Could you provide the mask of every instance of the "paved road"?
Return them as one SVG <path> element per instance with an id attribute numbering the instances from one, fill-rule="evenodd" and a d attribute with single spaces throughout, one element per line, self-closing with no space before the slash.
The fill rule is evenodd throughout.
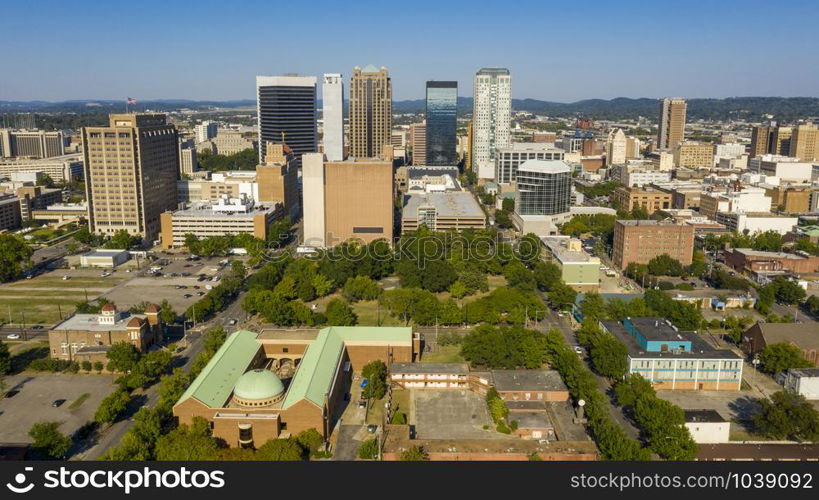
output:
<path id="1" fill-rule="evenodd" d="M 592 370 L 596 380 L 597 388 L 609 398 L 609 413 L 614 422 L 624 429 L 627 434 L 632 438 L 637 438 L 640 432 L 624 414 L 622 408 L 614 404 L 614 398 L 612 387 L 607 378 L 598 375 Z M 566 317 L 560 317 L 556 311 L 548 309 L 545 319 L 534 325 L 540 330 L 545 332 L 553 328 L 560 330 L 563 334 L 565 342 L 572 347 L 577 346 L 578 343 Z M 590 366 L 590 361 L 586 355 L 583 360 Z"/>
<path id="2" fill-rule="evenodd" d="M 159 382 L 140 392 L 134 392 L 135 400 L 128 410 L 129 417 L 115 423 L 103 431 L 94 445 L 90 448 L 81 452 L 74 456 L 73 460 L 97 460 L 110 448 L 119 444 L 122 438 L 134 424 L 132 417 L 140 407 L 152 408 L 159 402 L 158 390 Z M 188 346 L 179 359 L 179 364 L 174 366 L 181 368 L 185 372 L 189 372 L 193 361 L 201 351 L 203 344 L 201 335 L 190 335 Z"/>

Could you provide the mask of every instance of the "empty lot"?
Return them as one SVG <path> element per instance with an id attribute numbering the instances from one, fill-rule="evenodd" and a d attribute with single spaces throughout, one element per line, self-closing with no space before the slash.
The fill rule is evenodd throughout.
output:
<path id="1" fill-rule="evenodd" d="M 42 421 L 56 421 L 60 423 L 60 430 L 69 436 L 81 426 L 92 419 L 101 400 L 116 388 L 113 382 L 114 376 L 101 375 L 38 374 L 23 373 L 18 375 L 5 377 L 6 391 L 16 390 L 20 392 L 11 397 L 0 398 L 0 442 L 31 442 L 28 432 L 34 423 Z M 50 405 L 58 398 L 67 400 L 59 407 L 55 408 Z M 82 403 L 71 409 L 72 403 L 83 397 Z"/>
<path id="2" fill-rule="evenodd" d="M 482 396 L 469 390 L 412 390 L 412 405 L 418 439 L 507 439 L 508 435 L 497 433 L 494 429 L 494 425 L 489 414 L 485 400 Z"/>

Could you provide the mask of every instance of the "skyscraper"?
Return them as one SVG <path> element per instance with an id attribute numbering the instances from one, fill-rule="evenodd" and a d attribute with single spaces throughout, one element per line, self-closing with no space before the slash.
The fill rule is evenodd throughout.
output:
<path id="1" fill-rule="evenodd" d="M 91 230 L 99 234 L 111 235 L 119 230 L 126 230 L 129 234 L 142 236 L 148 242 L 154 241 L 160 231 L 160 216 L 164 211 L 176 209 L 177 193 L 176 183 L 179 173 L 178 133 L 175 127 L 166 123 L 166 116 L 162 114 L 111 114 L 108 127 L 84 127 L 82 131 L 84 158 L 84 168 L 89 218 Z"/>
<path id="2" fill-rule="evenodd" d="M 661 101 L 658 128 L 658 134 L 657 149 L 671 149 L 684 140 L 684 134 L 686 119 L 687 102 L 681 98 L 666 98 Z"/>
<path id="3" fill-rule="evenodd" d="M 618 128 L 610 131 L 608 135 L 606 147 L 606 165 L 608 166 L 625 164 L 627 155 L 626 150 L 626 136 L 622 129 Z"/>
<path id="4" fill-rule="evenodd" d="M 508 147 L 510 143 L 511 97 L 511 76 L 509 70 L 504 68 L 482 68 L 476 74 L 474 83 L 473 120 L 473 165 L 479 178 L 492 178 L 495 171 L 495 150 Z"/>
<path id="5" fill-rule="evenodd" d="M 569 212 L 572 180 L 571 169 L 568 164 L 560 160 L 529 160 L 518 166 L 517 179 L 517 188 L 515 208 L 516 213 L 522 216 L 550 216 Z"/>
<path id="6" fill-rule="evenodd" d="M 361 158 L 371 158 L 380 155 L 383 145 L 391 145 L 392 109 L 392 85 L 387 69 L 383 67 L 380 70 L 372 65 L 368 65 L 363 69 L 356 67 L 351 78 L 349 99 L 350 143 L 350 156 Z"/>
<path id="7" fill-rule="evenodd" d="M 797 126 L 793 128 L 789 146 L 789 156 L 797 158 L 804 162 L 809 162 L 819 158 L 819 129 L 813 123 L 809 122 Z"/>
<path id="8" fill-rule="evenodd" d="M 257 98 L 257 117 L 259 133 L 259 164 L 263 163 L 267 153 L 266 146 L 268 142 L 279 143 L 283 141 L 289 146 L 299 160 L 302 153 L 317 152 L 316 95 L 317 77 L 309 76 L 288 76 L 256 76 Z"/>
<path id="9" fill-rule="evenodd" d="M 426 155 L 427 165 L 438 166 L 457 165 L 457 155 L 456 133 L 457 125 L 457 81 L 427 81 L 426 86 L 426 121 L 427 125 L 426 138 L 427 151 Z"/>
<path id="10" fill-rule="evenodd" d="M 328 161 L 340 161 L 344 159 L 344 130 L 343 107 L 343 84 L 342 75 L 338 73 L 328 73 L 323 75 L 322 99 L 323 113 L 323 151 Z"/>
<path id="11" fill-rule="evenodd" d="M 418 166 L 427 165 L 427 133 L 426 122 L 422 123 L 411 124 L 409 129 L 410 141 L 410 146 L 412 149 L 412 164 Z"/>

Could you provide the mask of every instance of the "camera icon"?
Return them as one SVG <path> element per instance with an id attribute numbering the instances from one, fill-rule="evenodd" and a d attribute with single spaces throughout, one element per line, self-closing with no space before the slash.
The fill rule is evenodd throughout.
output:
<path id="1" fill-rule="evenodd" d="M 27 478 L 25 473 L 17 473 L 14 478 L 16 484 L 8 483 L 6 485 L 9 490 L 15 493 L 21 494 L 22 493 L 26 493 L 30 491 L 34 488 L 35 484 L 28 482 L 27 484 Z M 29 472 L 33 471 L 33 467 L 25 467 L 24 471 Z"/>

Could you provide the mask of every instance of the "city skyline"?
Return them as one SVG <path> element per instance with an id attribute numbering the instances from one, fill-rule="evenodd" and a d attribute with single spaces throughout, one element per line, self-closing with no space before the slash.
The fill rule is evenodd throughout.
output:
<path id="1" fill-rule="evenodd" d="M 646 7 L 635 1 L 612 5 L 602 2 L 588 2 L 581 14 L 527 2 L 515 7 L 528 13 L 511 23 L 497 22 L 510 17 L 509 6 L 480 2 L 471 5 L 460 2 L 435 5 L 437 16 L 426 17 L 424 7 L 405 12 L 404 22 L 419 27 L 405 35 L 413 50 L 396 51 L 393 43 L 372 44 L 373 39 L 397 37 L 392 23 L 379 23 L 377 9 L 369 9 L 366 2 L 342 8 L 323 2 L 294 6 L 289 18 L 298 20 L 278 27 L 275 38 L 262 28 L 266 17 L 250 15 L 257 6 L 248 4 L 213 15 L 208 3 L 162 5 L 163 16 L 151 15 L 151 3 L 126 15 L 115 5 L 100 4 L 85 10 L 55 3 L 50 7 L 52 14 L 45 19 L 20 6 L 10 5 L 5 13 L 9 39 L 27 39 L 29 26 L 38 25 L 37 37 L 8 54 L 13 72 L 5 75 L 0 89 L 0 100 L 28 100 L 115 99 L 131 96 L 147 99 L 233 100 L 253 98 L 253 75 L 298 73 L 317 77 L 327 72 L 350 73 L 354 66 L 387 66 L 395 83 L 395 101 L 423 98 L 425 80 L 458 80 L 463 96 L 472 95 L 472 74 L 480 67 L 506 66 L 516 77 L 515 97 L 569 103 L 588 98 L 638 97 L 817 96 L 819 67 L 808 60 L 796 65 L 778 55 L 783 50 L 812 44 L 810 20 L 815 18 L 819 6 L 806 2 L 790 2 L 788 25 L 771 24 L 764 12 L 766 3 L 753 1 L 735 5 L 708 5 L 708 9 L 679 10 L 668 4 L 668 15 L 661 23 L 651 17 L 659 6 Z M 126 37 L 98 46 L 100 25 L 115 25 L 140 26 L 141 38 Z M 98 56 L 83 61 L 86 70 L 69 79 L 49 78 L 56 74 L 69 74 L 77 61 L 72 55 L 93 47 Z M 752 47 L 767 64 L 764 71 L 757 71 L 737 55 Z M 367 36 L 350 36 L 345 27 L 352 18 L 367 22 Z M 201 54 L 210 64 L 179 63 L 179 54 Z M 277 47 L 260 57 L 244 47 Z M 124 45 L 129 47 L 126 71 L 113 71 L 121 68 Z M 165 50 L 169 32 L 174 32 L 174 50 Z M 454 30 L 453 19 L 470 30 Z M 548 15 L 550 30 L 542 30 L 542 22 Z M 759 44 L 758 33 L 766 33 L 766 43 Z M 303 37 L 306 25 L 313 36 Z M 606 52 L 613 43 L 619 50 Z M 662 45 L 651 42 L 662 37 Z M 533 58 L 532 53 L 549 55 Z M 488 31 L 493 36 L 477 36 Z"/>

